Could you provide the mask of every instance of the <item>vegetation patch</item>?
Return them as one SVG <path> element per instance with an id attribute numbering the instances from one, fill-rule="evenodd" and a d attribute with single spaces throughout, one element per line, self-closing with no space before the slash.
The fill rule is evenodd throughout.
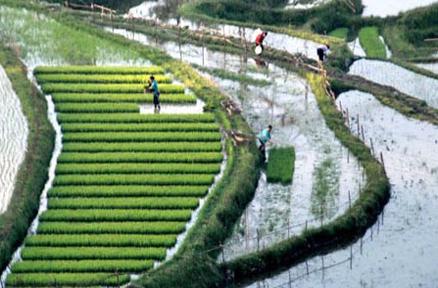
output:
<path id="1" fill-rule="evenodd" d="M 379 31 L 377 27 L 363 27 L 359 32 L 359 39 L 360 43 L 364 49 L 368 57 L 382 58 L 386 58 L 386 49 L 384 43 L 380 40 L 379 35 Z"/>
<path id="2" fill-rule="evenodd" d="M 349 29 L 345 27 L 340 27 L 342 28 L 337 28 L 329 33 L 329 37 L 330 36 L 338 38 L 345 40 L 347 40 L 348 35 L 349 31 Z"/>
<path id="3" fill-rule="evenodd" d="M 294 172 L 295 158 L 295 151 L 293 147 L 287 147 L 283 148 L 274 148 L 269 151 L 269 160 L 267 168 L 267 178 L 268 182 L 273 183 L 281 183 L 285 185 L 292 183 L 293 176 Z"/>

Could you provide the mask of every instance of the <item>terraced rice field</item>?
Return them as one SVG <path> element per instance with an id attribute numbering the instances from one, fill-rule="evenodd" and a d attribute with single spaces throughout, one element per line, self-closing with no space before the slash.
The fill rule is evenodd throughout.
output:
<path id="1" fill-rule="evenodd" d="M 193 212 L 199 205 L 199 199 L 205 196 L 219 170 L 223 159 L 220 131 L 212 114 L 183 115 L 167 114 L 139 114 L 139 103 L 147 102 L 152 96 L 142 94 L 144 80 L 152 72 L 161 83 L 162 103 L 191 103 L 196 100 L 195 95 L 185 94 L 183 86 L 172 84 L 172 79 L 157 67 L 140 68 L 90 67 L 71 66 L 67 67 L 42 67 L 35 70 L 35 75 L 44 92 L 52 95 L 56 103 L 57 117 L 63 132 L 63 150 L 58 160 L 54 185 L 48 194 L 48 210 L 41 215 L 37 233 L 28 237 L 21 252 L 22 261 L 15 263 L 7 280 L 7 287 L 116 286 L 128 283 L 130 274 L 144 272 L 153 267 L 155 262 L 165 260 L 168 249 L 176 244 L 178 235 L 184 232 Z"/>

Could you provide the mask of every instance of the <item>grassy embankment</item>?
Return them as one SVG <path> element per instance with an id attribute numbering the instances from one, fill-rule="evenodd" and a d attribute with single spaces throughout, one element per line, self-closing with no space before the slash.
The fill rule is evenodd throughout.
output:
<path id="1" fill-rule="evenodd" d="M 54 144 L 54 131 L 47 117 L 47 107 L 46 100 L 31 83 L 27 78 L 27 71 L 13 52 L 4 46 L 0 46 L 0 63 L 4 68 L 21 103 L 22 109 L 28 123 L 29 131 L 26 154 L 17 176 L 13 195 L 9 206 L 6 212 L 0 216 L 0 270 L 4 269 L 10 260 L 12 254 L 21 243 L 27 232 L 28 227 L 38 211 L 39 205 L 39 198 L 48 177 L 48 169 Z"/>

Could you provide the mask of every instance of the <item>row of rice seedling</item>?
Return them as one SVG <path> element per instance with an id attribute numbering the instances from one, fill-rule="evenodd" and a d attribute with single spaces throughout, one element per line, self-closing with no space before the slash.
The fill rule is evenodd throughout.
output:
<path id="1" fill-rule="evenodd" d="M 92 272 L 96 273 L 101 272 L 108 272 L 112 273 L 116 270 L 120 272 L 140 272 L 152 268 L 154 260 L 97 260 L 93 260 L 54 260 L 50 261 L 44 260 L 39 260 L 20 262 L 13 266 L 13 273 L 24 273 L 47 272 L 61 272 L 66 273 L 73 272 L 77 273 L 84 272 Z M 78 235 L 79 238 L 85 235 Z"/>
<path id="2" fill-rule="evenodd" d="M 64 92 L 65 93 L 130 93 L 140 93 L 144 92 L 145 84 L 82 84 L 60 83 L 47 83 L 42 85 L 43 89 L 47 94 Z M 159 86 L 161 94 L 172 93 L 184 93 L 185 90 L 183 86 L 178 84 L 162 84 Z"/>
<path id="3" fill-rule="evenodd" d="M 143 67 L 113 67 L 105 66 L 107 67 L 99 66 L 41 66 L 34 69 L 34 73 L 38 76 L 38 81 L 41 74 L 146 74 L 144 75 L 153 74 L 163 74 L 164 70 L 160 67 L 155 66 Z"/>
<path id="4" fill-rule="evenodd" d="M 137 83 L 148 84 L 149 79 L 149 75 L 136 74 L 132 75 L 126 74 L 65 74 L 61 75 L 57 74 L 42 74 L 38 76 L 38 81 L 41 83 L 100 83 Z M 164 75 L 157 75 L 153 77 L 159 83 L 172 83 L 172 79 L 168 76 Z"/>
<path id="5" fill-rule="evenodd" d="M 117 103 L 121 102 L 126 103 L 152 103 L 153 99 L 150 93 L 145 94 L 143 93 L 121 94 L 111 94 L 103 93 L 99 94 L 79 93 L 53 93 L 52 96 L 55 103 L 62 103 L 66 102 L 73 103 Z M 190 103 L 196 103 L 196 97 L 192 94 L 187 94 L 179 93 L 177 94 L 162 94 L 160 97 L 160 102 L 164 104 L 169 103 L 177 104 Z"/>
<path id="6" fill-rule="evenodd" d="M 113 153 L 94 153 L 71 152 L 67 153 L 62 153 L 58 159 L 58 163 L 117 163 L 121 162 L 126 163 L 217 163 L 221 161 L 223 157 L 222 153 L 214 152 L 204 152 L 200 153 L 192 152 L 179 152 L 175 153 L 167 152 L 160 153 L 136 152 L 131 153 L 127 152 Z"/>
<path id="7" fill-rule="evenodd" d="M 195 103 L 195 95 L 185 94 L 184 86 L 171 84 L 171 78 L 163 75 L 164 71 L 158 67 L 139 68 L 92 67 L 71 66 L 67 67 L 41 67 L 36 69 L 36 76 L 45 93 L 53 93 L 57 115 L 63 134 L 63 149 L 58 161 L 53 187 L 48 191 L 48 209 L 40 217 L 36 235 L 27 238 L 21 256 L 23 260 L 12 267 L 12 273 L 7 282 L 14 287 L 58 286 L 63 287 L 118 286 L 130 281 L 127 277 L 111 278 L 115 273 L 140 273 L 152 268 L 154 261 L 164 260 L 168 249 L 175 245 L 178 235 L 186 230 L 186 224 L 192 217 L 193 210 L 199 206 L 200 198 L 206 195 L 220 168 L 220 163 L 223 159 L 220 130 L 212 114 L 186 115 L 140 115 L 138 103 L 151 102 L 152 96 L 143 94 L 144 84 L 149 74 L 160 74 L 156 78 L 160 81 L 161 99 L 163 103 Z"/>
<path id="8" fill-rule="evenodd" d="M 91 246 L 114 247 L 127 247 L 131 246 L 136 247 L 172 247 L 176 242 L 176 235 L 149 235 L 127 234 L 104 234 L 100 235 L 94 234 L 85 234 L 79 235 L 65 234 L 51 235 L 43 234 L 41 235 L 36 235 L 28 237 L 25 242 L 26 246 L 48 246 L 57 247 L 80 246 Z"/>
<path id="9" fill-rule="evenodd" d="M 196 142 L 201 141 L 206 142 L 211 141 L 215 141 L 217 142 L 221 140 L 221 134 L 218 132 L 109 132 L 105 133 L 95 132 L 77 132 L 73 133 L 64 134 L 63 141 L 66 142 L 135 142 L 167 142 L 190 141 Z"/>
<path id="10" fill-rule="evenodd" d="M 104 221 L 100 222 L 98 221 L 78 222 L 58 221 L 42 222 L 38 228 L 38 234 L 47 234 L 55 236 L 58 234 L 71 234 L 75 235 L 80 234 L 119 234 L 137 234 L 160 235 L 166 234 L 175 235 L 184 231 L 186 224 L 186 220 L 178 221 L 155 221 L 151 222 L 143 221 L 128 221 L 130 222 L 120 221 Z"/>
<path id="11" fill-rule="evenodd" d="M 144 115 L 136 113 L 111 113 L 103 114 L 81 113 L 60 113 L 57 118 L 61 125 L 61 126 L 66 123 L 137 123 L 179 123 L 196 122 L 194 123 L 203 122 L 215 122 L 214 115 L 209 113 L 201 114 L 187 115 L 181 116 L 183 115 L 163 114 L 164 115 L 156 114 L 146 114 Z"/>
<path id="12" fill-rule="evenodd" d="M 76 197 L 124 197 L 124 199 L 129 199 L 128 197 L 175 197 L 202 197 L 207 193 L 208 185 L 131 185 L 97 185 L 77 186 L 71 185 L 69 186 L 56 186 L 49 190 L 49 195 L 51 198 Z"/>
<path id="13" fill-rule="evenodd" d="M 121 197 L 107 198 L 97 198 L 86 197 L 82 198 L 59 198 L 61 199 L 51 198 L 48 202 L 48 207 L 52 209 L 90 209 L 94 208 L 99 209 L 120 209 L 124 208 L 129 209 L 193 209 L 197 207 L 199 202 L 198 198 L 192 198 L 186 197 L 182 198 L 172 197 L 133 197 L 126 199 Z"/>
<path id="14" fill-rule="evenodd" d="M 190 174 L 215 174 L 220 172 L 220 165 L 216 163 L 212 164 L 206 163 L 199 164 L 193 163 L 188 164 L 176 163 L 156 163 L 152 164 L 148 163 L 112 163 L 110 164 L 106 163 L 102 164 L 98 163 L 87 164 L 81 163 L 80 164 L 74 163 L 59 163 L 56 168 L 56 175 L 67 174 L 109 174 L 113 173 L 124 174 L 160 173 L 175 174 L 181 174 L 185 173 Z"/>
<path id="15" fill-rule="evenodd" d="M 66 152 L 164 152 L 217 152 L 221 151 L 222 147 L 221 143 L 217 142 L 142 142 L 120 143 L 89 142 L 86 143 L 76 142 L 72 142 L 63 144 L 63 151 Z"/>
<path id="16" fill-rule="evenodd" d="M 168 131 L 177 132 L 195 132 L 203 131 L 212 132 L 218 132 L 220 127 L 215 123 L 141 123 L 129 124 L 123 123 L 119 124 L 99 123 L 67 123 L 62 126 L 62 132 L 116 132 L 120 131 L 127 132 L 170 132 Z"/>
<path id="17" fill-rule="evenodd" d="M 52 221 L 99 222 L 109 221 L 107 222 L 130 221 L 188 221 L 191 217 L 191 210 L 187 210 L 175 209 L 171 210 L 169 209 L 165 210 L 159 209 L 50 209 L 41 216 L 41 222 Z"/>

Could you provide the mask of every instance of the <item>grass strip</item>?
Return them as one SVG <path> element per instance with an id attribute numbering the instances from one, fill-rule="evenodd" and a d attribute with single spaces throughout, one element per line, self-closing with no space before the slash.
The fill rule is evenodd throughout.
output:
<path id="1" fill-rule="evenodd" d="M 51 235 L 53 234 L 44 234 L 40 235 L 36 235 L 28 237 L 25 242 L 26 247 L 37 246 L 63 247 L 74 246 L 78 246 L 82 247 L 89 246 L 112 247 L 172 247 L 176 242 L 177 235 L 149 235 L 127 234 L 83 234 L 79 235 L 63 234 Z"/>
<path id="2" fill-rule="evenodd" d="M 78 222 L 87 221 L 92 222 L 107 221 L 111 222 L 124 221 L 188 221 L 191 217 L 191 210 L 161 210 L 151 209 L 147 210 L 143 209 L 90 209 L 92 210 L 84 209 L 78 209 L 74 210 L 70 209 L 58 209 L 54 210 L 48 210 L 40 217 L 41 221 L 63 221 Z"/>
<path id="3" fill-rule="evenodd" d="M 331 31 L 328 35 L 334 37 L 345 40 L 347 40 L 348 32 L 349 34 L 349 29 L 345 27 L 341 27 Z"/>
<path id="4" fill-rule="evenodd" d="M 293 147 L 287 147 L 285 148 L 274 148 L 269 151 L 269 160 L 267 168 L 267 181 L 271 183 L 281 183 L 285 185 L 292 183 L 293 176 L 294 172 L 295 156 L 295 151 Z"/>
<path id="5" fill-rule="evenodd" d="M 143 67 L 122 67 L 116 66 L 112 67 L 106 66 L 93 66 L 81 65 L 79 66 L 40 66 L 35 68 L 34 74 L 38 75 L 43 74 L 55 74 L 53 73 L 62 74 L 163 74 L 164 72 L 163 68 L 155 66 Z"/>
<path id="6" fill-rule="evenodd" d="M 214 180 L 214 175 L 196 174 L 166 174 L 100 174 L 97 178 L 95 174 L 85 174 L 63 175 L 57 176 L 54 181 L 54 185 L 129 185 L 131 184 L 138 185 L 211 185 Z"/>
<path id="7" fill-rule="evenodd" d="M 143 74 L 145 75 L 138 74 L 136 75 L 118 74 L 42 74 L 37 76 L 38 82 L 43 84 L 46 83 L 106 83 L 110 84 L 117 83 L 135 83 L 148 84 L 149 78 L 150 75 Z M 165 83 L 169 84 L 172 83 L 172 79 L 168 76 L 162 75 L 156 75 L 155 80 L 159 83 Z"/>
<path id="8" fill-rule="evenodd" d="M 176 142 L 180 141 L 191 142 L 197 142 L 220 141 L 222 135 L 218 132 L 108 132 L 104 133 L 98 132 L 78 132 L 76 133 L 67 133 L 63 135 L 63 139 L 64 143 L 69 142 L 141 142 Z"/>
<path id="9" fill-rule="evenodd" d="M 163 123 L 177 122 L 175 123 L 190 122 L 214 122 L 215 120 L 214 115 L 209 113 L 190 115 L 178 115 L 162 114 L 144 115 L 136 113 L 119 113 L 97 114 L 85 113 L 77 114 L 62 113 L 58 115 L 58 119 L 61 123 L 61 127 L 65 123 L 83 123 L 87 122 L 96 123 Z"/>
<path id="10" fill-rule="evenodd" d="M 116 234 L 146 234 L 150 235 L 157 234 L 161 235 L 164 234 L 179 234 L 185 230 L 186 222 L 184 220 L 179 222 L 173 221 L 139 222 L 99 222 L 95 221 L 91 222 L 65 222 L 61 221 L 55 222 L 43 222 L 38 225 L 38 234 L 51 234 L 49 235 L 58 234 L 109 234 L 107 233 Z"/>
<path id="11" fill-rule="evenodd" d="M 112 198 L 90 198 L 61 198 L 59 199 L 53 198 L 48 201 L 48 205 L 49 209 L 195 209 L 199 204 L 199 200 L 196 198 L 183 197 L 185 198 L 171 197 L 136 197 L 126 198 L 122 197 Z"/>
<path id="12" fill-rule="evenodd" d="M 17 274 L 12 274 L 8 276 L 6 283 L 7 287 L 36 287 L 40 286 L 49 287 L 64 287 L 68 286 L 73 287 L 86 287 L 98 285 L 99 286 L 109 286 L 114 287 L 129 282 L 130 277 L 127 275 L 121 274 L 117 276 L 113 273 L 112 274 L 108 273 L 21 273 Z"/>
<path id="13" fill-rule="evenodd" d="M 191 174 L 217 174 L 220 170 L 220 164 L 215 164 L 201 163 L 203 164 L 189 163 L 185 164 L 171 163 L 142 164 L 136 163 L 115 163 L 109 164 L 105 163 L 101 164 L 88 164 L 80 163 L 82 164 L 68 163 L 59 163 L 56 168 L 56 175 L 69 174 L 108 174 L 113 173 L 126 174 L 131 173 L 135 174 L 150 173 L 155 173 L 180 174 L 184 173 Z"/>
<path id="14" fill-rule="evenodd" d="M 144 153 L 140 152 L 134 153 L 125 152 L 121 153 L 84 153 L 62 153 L 58 159 L 58 163 L 120 163 L 118 162 L 131 163 L 214 163 L 221 162 L 223 158 L 223 154 L 214 152 L 192 153 Z"/>
<path id="15" fill-rule="evenodd" d="M 70 143 L 64 143 L 62 148 L 63 152 L 218 152 L 222 150 L 222 144 L 217 142 L 147 142 L 117 143 L 106 143 L 98 142 L 78 143 L 72 142 Z"/>
<path id="16" fill-rule="evenodd" d="M 110 94 L 100 93 L 96 94 L 82 93 L 53 93 L 52 95 L 55 103 L 62 103 L 66 102 L 71 103 L 117 103 L 121 102 L 128 103 L 153 103 L 153 98 L 151 93 L 143 94 L 145 93 L 119 94 Z M 164 94 L 160 95 L 160 103 L 182 104 L 191 103 L 196 103 L 196 96 L 192 94 L 185 94 L 181 93 L 179 94 Z"/>
<path id="17" fill-rule="evenodd" d="M 144 85 L 140 84 L 75 84 L 53 83 L 42 84 L 43 91 L 47 94 L 64 92 L 65 93 L 130 93 L 140 93 L 144 92 Z M 184 93 L 185 89 L 182 85 L 174 84 L 160 84 L 159 87 L 160 93 L 164 94 L 169 93 Z"/>
<path id="18" fill-rule="evenodd" d="M 361 45 L 364 49 L 368 57 L 386 58 L 386 50 L 385 46 L 379 37 L 379 31 L 377 27 L 373 26 L 367 27 L 362 28 L 359 32 L 359 40 Z"/>
<path id="19" fill-rule="evenodd" d="M 192 186 L 188 185 L 181 186 L 173 185 L 156 185 L 152 186 L 148 185 L 102 185 L 94 186 L 90 185 L 88 186 L 57 186 L 49 190 L 49 197 L 112 197 L 120 196 L 127 197 L 184 197 L 202 197 L 207 193 L 208 187 L 207 185 Z"/>
<path id="20" fill-rule="evenodd" d="M 62 127 L 62 132 L 99 132 L 103 131 L 108 132 L 168 132 L 195 132 L 200 132 L 198 131 L 207 132 L 219 132 L 219 126 L 215 123 L 141 123 L 129 124 L 123 123 L 119 124 L 113 123 L 114 124 L 104 123 L 65 123 Z"/>
<path id="21" fill-rule="evenodd" d="M 77 261 L 73 260 L 53 260 L 49 261 L 39 260 L 34 261 L 18 262 L 12 267 L 12 273 L 33 273 L 37 272 L 54 273 L 80 273 L 86 272 L 91 273 L 108 272 L 112 273 L 116 271 L 121 272 L 127 272 L 132 273 L 146 271 L 153 267 L 153 260 L 81 260 Z M 87 237 L 87 235 L 81 235 L 78 237 Z"/>
<path id="22" fill-rule="evenodd" d="M 129 247 L 25 247 L 21 253 L 22 260 L 47 260 L 54 259 L 65 260 L 100 259 L 145 259 L 164 260 L 166 253 L 166 248 L 151 247 L 145 248 L 137 247 L 133 248 Z"/>

